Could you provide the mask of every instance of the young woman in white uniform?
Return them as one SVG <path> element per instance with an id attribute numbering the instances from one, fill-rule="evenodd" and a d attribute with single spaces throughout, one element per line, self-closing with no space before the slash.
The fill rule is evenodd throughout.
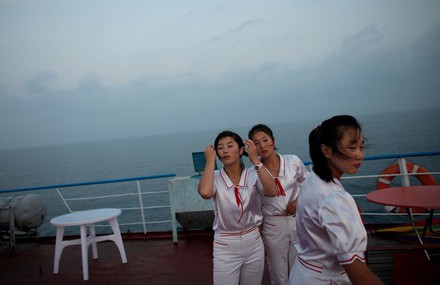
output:
<path id="1" fill-rule="evenodd" d="M 215 217 L 213 227 L 215 232 L 214 239 L 213 261 L 214 265 L 214 284 L 235 285 L 250 285 L 261 284 L 264 270 L 264 249 L 258 227 L 262 223 L 261 202 L 261 194 L 275 196 L 278 190 L 274 180 L 266 170 L 258 158 L 255 144 L 250 140 L 243 141 L 239 135 L 230 131 L 224 131 L 217 136 L 213 145 L 209 145 L 205 150 L 206 164 L 198 189 L 200 195 L 205 199 L 213 199 Z M 254 167 L 247 169 L 241 160 L 241 155 L 247 155 L 245 148 Z M 216 154 L 224 166 L 221 170 L 215 170 Z"/>
<path id="2" fill-rule="evenodd" d="M 295 246 L 298 252 L 297 259 L 294 264 L 291 272 L 290 285 L 307 284 L 383 284 L 381 280 L 369 269 L 365 262 L 365 252 L 367 244 L 367 235 L 354 199 L 344 188 L 340 182 L 340 178 L 344 173 L 355 174 L 362 163 L 364 156 L 364 141 L 360 126 L 356 119 L 347 115 L 342 115 L 330 118 L 314 129 L 309 136 L 310 155 L 313 162 L 313 171 L 303 184 L 298 197 L 297 212 L 297 232 L 298 236 Z"/>
<path id="3" fill-rule="evenodd" d="M 303 163 L 296 155 L 281 155 L 276 152 L 275 141 L 272 130 L 268 126 L 259 124 L 252 127 L 249 132 L 248 136 L 255 144 L 257 148 L 257 153 L 266 168 L 275 179 L 279 189 L 277 196 L 273 197 L 263 196 L 263 240 L 265 247 L 266 259 L 268 263 L 269 271 L 272 285 L 287 285 L 289 277 L 290 270 L 296 258 L 296 251 L 292 244 L 296 239 L 296 226 L 295 222 L 296 206 L 296 200 L 301 184 L 307 176 L 308 172 Z"/>

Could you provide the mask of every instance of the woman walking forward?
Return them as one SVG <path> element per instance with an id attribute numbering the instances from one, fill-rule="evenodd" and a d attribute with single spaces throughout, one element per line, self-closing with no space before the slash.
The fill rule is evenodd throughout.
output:
<path id="1" fill-rule="evenodd" d="M 340 178 L 344 173 L 355 174 L 361 165 L 364 157 L 364 141 L 360 126 L 356 119 L 347 115 L 343 115 L 330 118 L 314 129 L 309 136 L 310 155 L 313 162 L 313 171 L 304 183 L 298 197 L 297 214 L 297 230 L 298 238 L 295 246 L 298 252 L 297 259 L 294 263 L 289 281 L 291 285 L 306 284 L 383 284 L 379 278 L 369 269 L 365 262 L 365 252 L 367 244 L 367 235 L 355 202 L 351 195 L 344 188 L 340 182 Z"/>

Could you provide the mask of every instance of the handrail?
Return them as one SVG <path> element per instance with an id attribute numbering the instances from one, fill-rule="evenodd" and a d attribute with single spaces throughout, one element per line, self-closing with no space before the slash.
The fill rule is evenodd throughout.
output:
<path id="1" fill-rule="evenodd" d="M 402 158 L 428 156 L 433 156 L 440 155 L 440 151 L 430 151 L 426 152 L 414 152 L 395 154 L 387 154 L 379 155 L 365 156 L 364 159 L 365 161 L 372 160 L 388 159 L 393 158 Z M 311 165 L 314 163 L 311 161 L 307 161 L 303 163 L 306 165 Z"/>
<path id="2" fill-rule="evenodd" d="M 69 212 L 74 212 L 67 201 L 89 200 L 94 199 L 100 199 L 116 197 L 137 195 L 139 200 L 139 207 L 120 208 L 123 210 L 141 210 L 141 218 L 142 222 L 119 223 L 120 226 L 129 225 L 142 225 L 144 234 L 147 234 L 146 224 L 171 223 L 171 220 L 149 221 L 145 221 L 145 209 L 170 208 L 170 205 L 164 205 L 145 207 L 143 206 L 142 197 L 145 194 L 161 194 L 168 193 L 168 191 L 142 192 L 139 181 L 144 180 L 172 177 L 176 177 L 176 174 L 159 174 L 161 175 L 144 176 L 140 177 L 124 178 L 115 179 L 84 182 L 63 184 L 34 187 L 22 188 L 0 190 L 0 194 L 5 193 L 42 190 L 55 189 L 64 204 Z M 59 190 L 59 188 L 76 187 L 93 185 L 119 183 L 124 182 L 128 182 L 131 181 L 136 181 L 137 187 L 137 191 L 132 193 L 119 194 L 113 195 L 105 195 L 81 198 L 65 198 Z M 108 225 L 95 224 L 96 227 L 108 227 Z"/>
<path id="3" fill-rule="evenodd" d="M 0 194 L 6 193 L 17 192 L 41 190 L 51 189 L 55 188 L 68 210 L 72 212 L 72 210 L 68 204 L 69 201 L 80 201 L 84 199 L 116 198 L 120 195 L 129 196 L 137 195 L 139 200 L 138 204 L 133 207 L 121 205 L 123 210 L 140 210 L 141 212 L 142 222 L 134 222 L 120 223 L 120 225 L 143 225 L 145 235 L 146 233 L 146 224 L 166 223 L 170 223 L 173 221 L 163 219 L 160 221 L 145 221 L 145 216 L 144 209 L 150 209 L 154 210 L 160 208 L 170 208 L 169 205 L 155 205 L 147 207 L 144 207 L 142 197 L 146 194 L 150 194 L 154 195 L 159 194 L 166 194 L 170 191 L 163 191 L 145 192 L 141 191 L 140 182 L 142 180 L 163 178 L 176 176 L 176 174 L 159 174 L 161 175 L 144 176 L 140 177 L 124 178 L 105 180 L 94 181 L 73 183 L 53 185 L 34 187 L 10 189 L 4 189 L 0 190 Z M 108 184 L 124 182 L 128 182 L 130 181 L 136 181 L 137 187 L 136 191 L 122 194 L 118 193 L 106 195 L 95 195 L 85 198 L 81 197 L 69 198 L 64 198 L 58 188 L 75 187 L 102 184 Z M 414 152 L 395 154 L 390 154 L 367 156 L 363 159 L 367 161 L 385 159 L 397 159 L 399 164 L 404 165 L 406 160 L 404 158 L 427 156 L 436 156 L 440 155 L 440 151 L 429 151 L 427 152 Z M 406 167 L 401 167 L 402 173 L 393 176 L 401 177 L 402 181 L 402 185 L 407 185 L 409 181 L 408 177 L 412 175 L 423 175 L 421 174 L 408 173 Z M 385 175 L 378 173 L 377 174 L 363 175 L 357 175 L 342 177 L 342 179 L 363 179 L 379 177 Z M 378 213 L 362 212 L 362 215 L 368 216 L 383 215 L 388 215 L 392 216 L 403 215 L 400 213 L 382 213 L 379 211 Z M 353 194 L 352 196 L 358 199 L 362 199 L 367 194 Z M 313 166 L 311 161 L 303 163 L 308 166 L 309 169 Z M 431 171 L 430 174 L 436 175 L 440 174 L 440 172 Z M 425 215 L 427 214 L 421 213 L 419 215 Z"/>
<path id="4" fill-rule="evenodd" d="M 61 188 L 91 185 L 113 183 L 141 180 L 161 178 L 172 177 L 176 176 L 176 174 L 159 174 L 161 175 L 145 176 L 129 178 L 123 178 L 115 179 L 84 182 L 65 184 L 54 185 L 34 187 L 25 188 L 5 189 L 0 189 L 0 193 L 17 192 L 25 191 L 40 190 L 57 188 Z M 428 156 L 433 156 L 440 155 L 440 151 L 431 151 L 427 152 L 414 152 L 395 154 L 374 155 L 370 156 L 367 156 L 363 159 L 366 161 L 371 160 L 375 160 L 395 158 L 413 157 Z M 313 165 L 312 161 L 307 161 L 303 163 L 306 165 Z"/>
<path id="5" fill-rule="evenodd" d="M 402 158 L 428 156 L 433 156 L 440 155 L 440 151 L 431 151 L 427 152 L 414 152 L 395 154 L 389 154 L 379 155 L 367 156 L 363 159 L 366 160 L 377 160 L 381 159 L 398 158 Z"/>
<path id="6" fill-rule="evenodd" d="M 38 190 L 42 190 L 58 188 L 75 187 L 80 186 L 84 186 L 102 184 L 117 183 L 121 182 L 134 181 L 152 179 L 171 177 L 175 177 L 177 175 L 175 174 L 160 174 L 162 175 L 145 176 L 129 178 L 124 178 L 108 180 L 104 180 L 85 182 L 74 183 L 54 185 L 34 187 L 10 189 L 0 190 L 0 193 L 16 192 L 27 191 Z"/>
<path id="7" fill-rule="evenodd" d="M 354 179 L 373 178 L 390 176 L 397 177 L 401 177 L 401 181 L 402 185 L 406 186 L 410 185 L 409 177 L 419 175 L 439 175 L 440 172 L 436 171 L 431 171 L 428 173 L 408 173 L 406 166 L 404 167 L 402 166 L 406 164 L 406 158 L 414 157 L 431 156 L 435 156 L 440 155 L 440 151 L 430 151 L 426 152 L 413 152 L 394 154 L 389 154 L 366 156 L 363 161 L 368 161 L 386 159 L 396 159 L 400 166 L 400 169 L 402 169 L 402 173 L 396 174 L 381 174 L 381 173 L 370 175 L 360 175 L 344 176 L 340 178 L 350 180 Z M 362 216 L 403 216 L 407 213 L 396 213 L 388 212 L 384 213 L 376 212 L 362 212 Z M 311 172 L 313 163 L 310 161 L 304 162 Z M 366 194 L 351 194 L 355 198 L 362 198 L 366 196 Z M 425 216 L 429 215 L 429 213 L 413 213 L 414 216 Z M 437 216 L 440 215 L 439 213 L 433 213 Z"/>

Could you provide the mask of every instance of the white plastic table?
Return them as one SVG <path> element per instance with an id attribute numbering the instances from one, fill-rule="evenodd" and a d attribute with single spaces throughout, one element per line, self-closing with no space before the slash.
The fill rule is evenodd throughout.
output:
<path id="1" fill-rule="evenodd" d="M 54 274 L 59 273 L 59 263 L 62 252 L 65 247 L 71 245 L 81 245 L 82 257 L 83 279 L 88 281 L 89 277 L 88 266 L 88 249 L 89 245 L 92 245 L 93 258 L 98 259 L 97 247 L 96 243 L 102 241 L 110 240 L 115 243 L 120 253 L 123 264 L 127 262 L 126 254 L 121 235 L 118 223 L 117 218 L 121 213 L 121 209 L 107 208 L 103 209 L 98 209 L 74 212 L 53 218 L 50 223 L 57 228 L 56 235 L 56 239 L 54 263 Z M 113 231 L 113 234 L 98 236 L 96 237 L 94 223 L 108 221 Z M 80 239 L 68 240 L 63 240 L 64 230 L 66 226 L 80 226 Z M 87 224 L 90 228 L 90 233 L 87 237 Z"/>

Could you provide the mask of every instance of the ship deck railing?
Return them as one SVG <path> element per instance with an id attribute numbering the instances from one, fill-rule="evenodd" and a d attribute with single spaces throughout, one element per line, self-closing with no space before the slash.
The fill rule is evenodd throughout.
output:
<path id="1" fill-rule="evenodd" d="M 54 185 L 24 188 L 8 189 L 0 190 L 0 196 L 10 193 L 32 192 L 45 190 L 56 191 L 66 209 L 70 212 L 78 211 L 71 206 L 73 202 L 87 204 L 89 200 L 108 199 L 110 198 L 123 200 L 128 196 L 137 196 L 138 205 L 134 205 L 129 207 L 117 206 L 124 211 L 140 211 L 140 221 L 134 221 L 120 222 L 120 226 L 132 226 L 141 225 L 145 236 L 148 232 L 147 225 L 160 224 L 169 224 L 169 230 L 174 230 L 175 215 L 169 203 L 169 199 L 164 199 L 164 203 L 155 205 L 147 206 L 144 205 L 144 196 L 161 195 L 169 195 L 169 191 L 165 190 L 157 191 L 144 191 L 141 186 L 141 181 L 148 180 L 153 180 L 176 177 L 176 174 L 162 174 L 156 175 L 139 177 L 104 180 Z M 128 182 L 136 182 L 135 190 L 128 193 L 111 193 L 82 197 L 68 197 L 59 189 L 68 189 L 71 191 L 80 187 L 102 184 L 114 184 Z M 405 166 L 408 158 L 423 157 L 434 157 L 440 155 L 440 151 L 431 151 L 429 152 L 418 152 L 369 156 L 365 157 L 365 162 L 389 159 L 397 160 L 403 171 L 399 174 L 392 174 L 392 176 L 396 176 L 401 178 L 401 183 L 405 186 L 410 185 L 410 177 L 416 175 L 425 175 L 418 173 L 408 173 Z M 146 219 L 145 210 L 158 210 L 163 209 L 169 211 L 171 218 L 167 219 L 158 220 Z M 364 175 L 343 176 L 342 179 L 352 180 L 365 179 L 375 179 L 385 175 L 380 173 Z M 405 216 L 405 213 L 380 212 L 368 212 L 362 211 L 363 217 L 374 216 Z M 351 195 L 356 199 L 365 198 L 366 193 L 356 194 Z M 438 176 L 440 171 L 429 171 L 426 175 Z M 414 213 L 415 216 L 426 216 L 430 213 Z M 312 162 L 305 162 L 306 166 L 312 169 Z M 47 219 L 53 218 L 48 215 Z M 435 213 L 436 217 L 440 214 Z"/>
<path id="2" fill-rule="evenodd" d="M 55 191 L 67 211 L 71 213 L 82 210 L 73 208 L 71 203 L 76 202 L 80 204 L 89 205 L 88 201 L 116 199 L 126 199 L 123 197 L 137 197 L 137 204 L 129 207 L 115 205 L 125 213 L 128 211 L 138 211 L 140 214 L 138 221 L 124 222 L 119 222 L 119 226 L 142 226 L 143 234 L 147 235 L 147 225 L 162 224 L 172 224 L 172 219 L 152 220 L 146 220 L 146 210 L 152 210 L 165 209 L 170 211 L 170 205 L 166 203 L 152 206 L 144 206 L 144 196 L 149 196 L 168 195 L 168 190 L 158 190 L 146 191 L 142 189 L 141 184 L 142 181 L 162 179 L 176 177 L 173 172 L 168 174 L 164 174 L 136 177 L 115 179 L 83 182 L 52 185 L 34 187 L 10 189 L 0 190 L 0 194 L 21 193 L 26 192 L 39 193 L 42 191 Z M 135 182 L 135 190 L 127 193 L 106 194 L 81 197 L 76 197 L 68 198 L 62 190 L 74 191 L 81 187 L 96 185 L 104 185 L 125 183 L 128 182 Z M 62 210 L 53 216 L 48 215 L 45 220 L 49 220 L 55 216 L 66 213 Z M 96 224 L 96 228 L 109 228 L 110 226 L 106 224 Z M 25 236 L 34 229 L 24 233 Z M 101 202 L 101 205 L 106 205 L 106 202 Z M 104 192 L 100 188 L 100 193 Z M 15 229 L 15 231 L 20 231 L 20 229 Z M 33 235 L 38 235 L 38 232 Z"/>
<path id="3" fill-rule="evenodd" d="M 380 174 L 382 173 L 371 175 L 360 175 L 346 176 L 342 178 L 347 180 L 358 179 L 376 178 L 393 177 L 400 178 L 400 184 L 403 186 L 411 186 L 411 179 L 409 178 L 416 176 L 431 175 L 435 177 L 440 175 L 440 171 L 429 171 L 421 173 L 409 173 L 407 167 L 408 158 L 421 157 L 440 156 L 440 151 L 432 151 L 430 152 L 417 152 L 397 154 L 390 154 L 373 156 L 369 156 L 365 157 L 364 161 L 371 161 L 389 159 L 395 159 L 396 163 L 399 165 L 400 173 L 394 174 Z M 386 212 L 362 212 L 363 217 L 374 216 L 389 216 L 387 217 L 396 216 L 407 216 L 407 212 L 397 213 L 388 211 Z M 367 194 L 366 193 L 362 194 L 351 194 L 356 199 L 360 198 L 365 198 Z M 424 213 L 411 213 L 415 216 L 429 216 L 428 211 Z M 439 213 L 434 213 L 434 215 L 440 215 Z"/>

